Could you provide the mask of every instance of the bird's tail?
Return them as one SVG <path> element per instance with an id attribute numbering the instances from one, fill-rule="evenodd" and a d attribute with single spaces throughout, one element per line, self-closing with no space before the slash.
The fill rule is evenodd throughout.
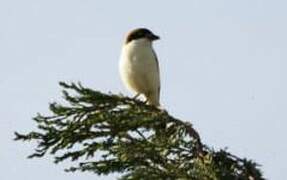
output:
<path id="1" fill-rule="evenodd" d="M 160 106 L 159 98 L 159 94 L 157 93 L 152 93 L 148 94 L 145 94 L 146 99 L 148 104 L 151 105 L 158 107 Z"/>

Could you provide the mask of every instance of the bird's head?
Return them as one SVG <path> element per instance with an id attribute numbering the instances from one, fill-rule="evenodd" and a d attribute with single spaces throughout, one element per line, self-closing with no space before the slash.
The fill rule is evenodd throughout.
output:
<path id="1" fill-rule="evenodd" d="M 150 41 L 152 41 L 160 39 L 160 37 L 152 33 L 149 29 L 143 28 L 139 28 L 135 29 L 129 32 L 127 36 L 126 37 L 125 43 L 127 44 L 128 43 L 134 40 L 142 39 L 146 39 Z"/>

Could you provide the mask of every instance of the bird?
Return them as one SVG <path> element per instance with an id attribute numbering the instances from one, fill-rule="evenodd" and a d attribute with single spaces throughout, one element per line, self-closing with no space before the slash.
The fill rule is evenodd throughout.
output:
<path id="1" fill-rule="evenodd" d="M 150 30 L 146 28 L 136 28 L 127 33 L 122 49 L 120 59 L 119 66 L 120 76 L 122 81 L 126 88 L 135 94 L 135 98 L 141 95 L 145 97 L 147 104 L 158 107 L 160 106 L 160 77 L 159 64 L 156 53 L 153 48 L 153 41 L 161 39 L 158 35 L 156 35 Z"/>

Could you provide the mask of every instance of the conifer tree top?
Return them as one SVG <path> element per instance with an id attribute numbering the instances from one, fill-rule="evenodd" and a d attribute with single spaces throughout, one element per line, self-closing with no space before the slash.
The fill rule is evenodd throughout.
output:
<path id="1" fill-rule="evenodd" d="M 69 84 L 61 82 L 64 98 L 67 102 L 66 106 L 56 103 L 49 104 L 52 115 L 48 116 L 38 115 L 33 119 L 37 125 L 37 130 L 24 134 L 16 132 L 15 140 L 31 141 L 35 141 L 37 145 L 36 149 L 28 158 L 42 157 L 50 153 L 54 158 L 54 162 L 57 163 L 67 160 L 75 161 L 75 166 L 67 168 L 66 171 L 89 171 L 101 175 L 116 172 L 121 174 L 120 179 L 163 179 L 226 180 L 234 179 L 243 180 L 264 180 L 256 162 L 233 155 L 225 150 L 216 151 L 201 142 L 199 135 L 191 124 L 172 117 L 167 111 L 161 110 L 134 99 L 112 94 L 105 94 L 73 83 Z"/>

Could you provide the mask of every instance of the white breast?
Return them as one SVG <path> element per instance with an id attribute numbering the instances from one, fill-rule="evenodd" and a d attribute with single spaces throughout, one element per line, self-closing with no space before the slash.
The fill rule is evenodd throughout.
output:
<path id="1" fill-rule="evenodd" d="M 155 55 L 150 41 L 143 39 L 138 39 L 140 40 L 135 40 L 123 46 L 120 62 L 120 73 L 122 80 L 128 89 L 136 93 L 146 94 L 151 93 L 156 93 L 159 97 L 159 92 L 160 83 L 158 63 Z"/>

